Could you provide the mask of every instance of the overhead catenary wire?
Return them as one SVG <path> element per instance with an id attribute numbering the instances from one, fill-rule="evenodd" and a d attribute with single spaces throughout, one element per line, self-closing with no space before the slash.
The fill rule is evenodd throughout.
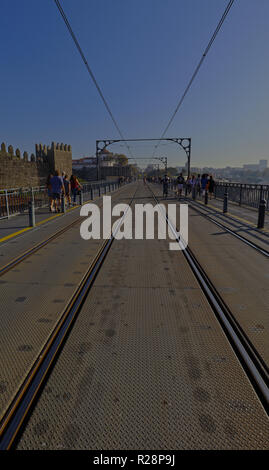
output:
<path id="1" fill-rule="evenodd" d="M 228 14 L 235 0 L 230 0 L 217 26 L 206 48 L 203 53 L 201 58 L 190 80 L 187 85 L 187 86 L 182 95 L 167 125 L 164 130 L 158 143 L 154 146 L 154 150 L 153 155 L 154 156 L 157 149 L 161 140 L 164 136 L 168 130 L 177 113 L 185 98 L 194 80 L 197 75 L 200 68 L 212 45 Z"/>
<path id="2" fill-rule="evenodd" d="M 85 56 L 75 35 L 73 31 L 65 13 L 61 5 L 59 0 L 54 0 L 55 3 L 63 19 L 72 38 L 84 63 L 87 69 L 89 74 L 92 79 L 97 90 L 110 116 L 122 140 L 124 141 L 127 148 L 131 155 L 133 157 L 129 146 L 126 142 L 122 132 L 120 129 L 118 124 L 109 106 L 107 101 L 104 96 L 100 87 L 87 61 Z"/>

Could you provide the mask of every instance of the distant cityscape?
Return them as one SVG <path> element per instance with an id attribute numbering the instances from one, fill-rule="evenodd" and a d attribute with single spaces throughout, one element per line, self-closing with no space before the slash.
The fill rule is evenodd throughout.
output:
<path id="1" fill-rule="evenodd" d="M 247 183 L 264 184 L 269 184 L 269 175 L 268 160 L 264 159 L 260 159 L 258 163 L 249 164 L 245 164 L 241 167 L 235 167 L 227 166 L 223 168 L 205 167 L 197 167 L 191 166 L 191 173 L 198 173 L 202 174 L 205 173 L 212 174 L 215 179 L 228 181 L 235 182 Z M 184 171 L 186 174 L 187 168 L 187 164 L 182 167 L 177 167 L 177 171 Z"/>
<path id="2" fill-rule="evenodd" d="M 269 175 L 268 160 L 264 159 L 260 159 L 258 163 L 252 164 L 245 164 L 241 167 L 235 167 L 227 166 L 223 168 L 206 167 L 201 167 L 191 166 L 190 170 L 191 174 L 202 174 L 204 173 L 212 175 L 217 180 L 231 182 L 249 183 L 258 184 L 269 184 Z M 178 175 L 181 171 L 185 176 L 187 173 L 187 163 L 183 166 L 178 166 L 174 168 L 168 166 L 168 173 L 170 172 L 171 176 L 173 176 L 177 173 Z M 148 173 L 156 173 L 156 165 L 151 164 L 147 166 L 146 171 Z"/>
<path id="3" fill-rule="evenodd" d="M 221 180 L 235 182 L 259 184 L 269 184 L 269 173 L 268 160 L 264 159 L 260 159 L 258 163 L 245 164 L 241 167 L 235 167 L 227 166 L 223 168 L 206 167 L 191 166 L 191 174 L 204 174 L 202 173 L 212 174 L 216 180 Z M 86 157 L 75 159 L 72 162 L 74 170 L 90 169 L 96 167 L 96 156 Z M 105 167 L 110 167 L 117 166 L 119 163 L 118 158 L 119 156 L 108 151 L 104 150 L 100 155 L 100 166 Z M 168 172 L 174 175 L 183 172 L 186 176 L 187 172 L 187 163 L 183 166 L 170 167 L 168 161 Z M 156 164 L 149 164 L 145 170 L 148 173 L 157 173 Z M 157 166 L 159 167 L 159 171 L 163 172 L 162 165 Z M 125 156 L 127 164 L 127 158 Z"/>

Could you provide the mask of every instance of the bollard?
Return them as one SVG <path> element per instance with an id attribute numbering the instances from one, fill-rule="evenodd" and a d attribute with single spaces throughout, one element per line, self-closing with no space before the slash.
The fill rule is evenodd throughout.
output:
<path id="1" fill-rule="evenodd" d="M 187 194 L 188 190 L 187 185 L 185 185 L 185 197 L 187 197 Z"/>
<path id="2" fill-rule="evenodd" d="M 208 203 L 208 192 L 209 191 L 205 190 L 205 197 L 204 202 L 206 206 Z"/>
<path id="3" fill-rule="evenodd" d="M 33 201 L 29 201 L 29 226 L 34 227 L 35 227 L 35 212 L 34 201 L 32 200 Z"/>
<path id="4" fill-rule="evenodd" d="M 223 213 L 227 213 L 228 203 L 228 191 L 226 190 L 224 194 L 223 205 Z"/>
<path id="5" fill-rule="evenodd" d="M 265 215 L 266 205 L 266 201 L 265 199 L 261 199 L 259 204 L 258 221 L 257 228 L 261 229 L 264 228 Z"/>
<path id="6" fill-rule="evenodd" d="M 8 193 L 6 189 L 5 192 L 5 196 L 6 204 L 6 208 L 7 218 L 9 219 L 10 216 L 9 211 L 9 206 Z"/>
<path id="7" fill-rule="evenodd" d="M 93 189 L 91 187 L 91 200 L 93 200 Z"/>
<path id="8" fill-rule="evenodd" d="M 241 206 L 242 202 L 242 184 L 240 184 L 240 188 L 239 199 L 239 206 Z"/>
<path id="9" fill-rule="evenodd" d="M 99 198 L 101 195 L 101 189 L 99 184 Z"/>
<path id="10" fill-rule="evenodd" d="M 63 194 L 61 194 L 61 211 L 62 213 L 66 213 L 66 208 L 65 199 L 65 195 Z"/>
<path id="11" fill-rule="evenodd" d="M 83 194 L 82 189 L 79 194 L 79 204 L 82 205 L 83 205 Z"/>
<path id="12" fill-rule="evenodd" d="M 196 198 L 196 189 L 195 184 L 192 188 L 192 199 L 195 200 Z"/>

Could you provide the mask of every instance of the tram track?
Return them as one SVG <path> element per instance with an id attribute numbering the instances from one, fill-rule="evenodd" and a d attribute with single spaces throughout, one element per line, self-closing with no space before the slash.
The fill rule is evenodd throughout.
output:
<path id="1" fill-rule="evenodd" d="M 104 241 L 83 277 L 70 300 L 63 311 L 62 314 L 42 349 L 13 398 L 8 408 L 0 419 L 0 450 L 9 450 L 14 444 L 15 440 L 30 414 L 34 404 L 58 356 L 87 297 L 97 275 L 100 270 L 109 251 L 117 233 L 128 211 L 128 208 L 119 221 L 116 228 L 111 234 L 110 238 Z M 131 199 L 129 207 L 134 199 L 138 188 L 136 187 L 135 191 Z"/>
<path id="2" fill-rule="evenodd" d="M 269 410 L 269 370 L 267 365 L 245 332 L 242 328 L 210 279 L 189 246 L 182 242 L 177 234 L 178 230 L 173 225 L 168 218 L 166 211 L 163 214 L 169 227 L 174 234 L 176 240 L 180 245 L 182 252 L 197 280 L 200 286 L 220 324 L 234 351 L 245 371 L 267 413 Z M 147 186 L 157 204 L 159 204 L 159 200 L 150 186 Z"/>
<path id="3" fill-rule="evenodd" d="M 34 246 L 32 248 L 28 249 L 24 252 L 7 263 L 7 264 L 0 267 L 0 277 L 2 276 L 15 267 L 28 258 L 59 237 L 75 226 L 82 222 L 80 216 L 72 222 L 59 230 L 47 238 L 38 243 Z M 85 205 L 88 202 L 93 202 L 93 199 L 88 201 L 84 202 Z M 118 190 L 120 191 L 127 186 L 124 186 Z"/>

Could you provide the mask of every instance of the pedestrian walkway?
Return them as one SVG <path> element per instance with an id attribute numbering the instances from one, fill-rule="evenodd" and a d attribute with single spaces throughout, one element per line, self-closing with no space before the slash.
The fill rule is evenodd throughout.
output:
<path id="1" fill-rule="evenodd" d="M 258 209 L 253 208 L 246 206 L 240 206 L 233 202 L 228 200 L 228 207 L 227 216 L 232 215 L 230 216 L 236 217 L 238 221 L 252 225 L 252 226 L 257 227 L 258 217 Z M 212 199 L 208 199 L 208 203 L 207 206 L 214 209 L 218 212 L 223 213 L 223 200 L 217 199 L 213 197 Z M 264 232 L 269 233 L 269 213 L 266 211 L 265 216 Z M 197 196 L 196 201 L 204 205 L 204 198 Z M 190 193 L 187 198 L 192 199 L 192 195 Z"/>
<path id="2" fill-rule="evenodd" d="M 18 449 L 107 449 L 130 450 L 158 449 L 266 449 L 268 444 L 268 418 L 220 325 L 182 253 L 170 251 L 167 240 L 158 240 L 156 232 L 154 240 L 115 240 L 108 254 L 60 356 L 23 434 L 18 445 Z M 154 202 L 147 187 L 141 184 L 134 200 L 143 203 Z"/>

